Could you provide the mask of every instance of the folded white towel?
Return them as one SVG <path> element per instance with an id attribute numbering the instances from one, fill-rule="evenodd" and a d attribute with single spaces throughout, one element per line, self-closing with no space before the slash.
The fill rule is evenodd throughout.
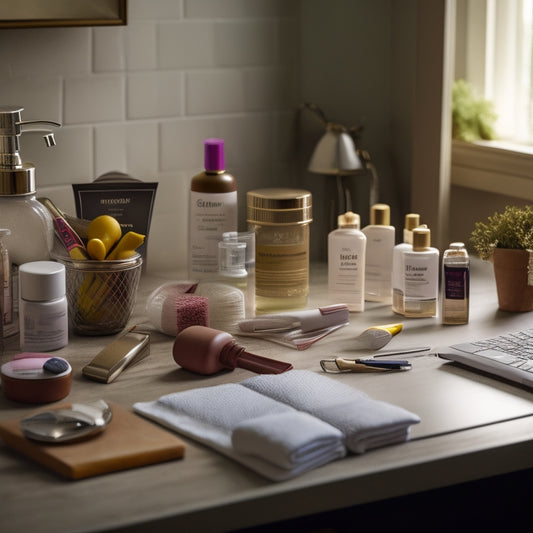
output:
<path id="1" fill-rule="evenodd" d="M 235 427 L 232 436 L 233 447 L 238 452 L 259 457 L 280 467 L 296 471 L 305 470 L 344 455 L 345 449 L 342 443 L 343 435 L 340 431 L 328 424 L 306 413 L 295 411 L 272 415 L 267 415 L 242 422 Z"/>
<path id="2" fill-rule="evenodd" d="M 327 377 L 306 370 L 293 370 L 277 375 L 260 375 L 244 380 L 241 385 L 301 411 L 306 412 L 326 422 L 340 430 L 344 434 L 346 448 L 355 453 L 362 453 L 370 449 L 408 440 L 410 426 L 420 422 L 420 418 L 415 414 L 398 406 L 375 400 L 358 390 Z"/>
<path id="3" fill-rule="evenodd" d="M 312 416 L 311 421 L 291 407 L 236 384 L 225 384 L 217 386 L 201 388 L 166 395 L 153 402 L 140 402 L 133 405 L 135 411 L 174 430 L 197 440 L 236 460 L 268 478 L 277 481 L 285 480 L 345 455 L 346 450 L 342 442 L 342 434 L 327 424 L 318 426 Z M 292 425 L 285 423 L 283 417 L 290 414 L 299 420 Z M 273 442 L 261 437 L 259 428 L 263 424 L 265 434 L 272 434 Z M 236 443 L 247 451 L 240 451 L 233 446 L 231 436 L 237 430 Z M 257 448 L 250 448 L 251 438 L 256 438 Z M 327 433 L 324 426 L 330 428 Z M 256 437 L 250 437 L 255 431 Z"/>
<path id="4" fill-rule="evenodd" d="M 278 481 L 290 478 L 345 455 L 346 448 L 355 453 L 362 453 L 369 449 L 406 441 L 409 437 L 410 426 L 421 421 L 418 416 L 398 406 L 375 400 L 358 390 L 327 377 L 308 371 L 293 370 L 277 375 L 261 375 L 247 379 L 239 384 L 227 384 L 190 390 L 163 396 L 156 401 L 134 404 L 134 410 L 176 431 L 193 438 L 236 460 L 268 478 Z"/>

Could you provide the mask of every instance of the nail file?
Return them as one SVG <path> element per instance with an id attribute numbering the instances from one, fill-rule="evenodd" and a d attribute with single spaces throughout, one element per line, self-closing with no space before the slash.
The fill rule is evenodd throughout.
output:
<path id="1" fill-rule="evenodd" d="M 349 322 L 349 312 L 348 307 L 344 304 L 336 304 L 328 306 L 296 312 L 265 315 L 242 321 L 238 324 L 241 331 L 249 333 L 272 333 L 285 331 L 296 328 L 300 328 L 303 332 L 307 332 L 347 323 Z"/>
<path id="2" fill-rule="evenodd" d="M 93 380 L 105 383 L 109 383 L 115 380 L 119 376 L 122 371 L 145 358 L 149 353 L 150 334 L 130 330 L 112 342 L 96 355 L 94 359 L 87 365 L 82 370 L 83 375 Z"/>

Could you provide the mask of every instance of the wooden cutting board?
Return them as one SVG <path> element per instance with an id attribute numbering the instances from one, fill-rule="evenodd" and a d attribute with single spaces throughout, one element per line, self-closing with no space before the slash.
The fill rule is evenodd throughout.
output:
<path id="1" fill-rule="evenodd" d="M 70 479 L 79 479 L 111 472 L 182 458 L 185 450 L 184 444 L 177 436 L 116 404 L 108 402 L 113 414 L 112 420 L 103 432 L 86 440 L 70 443 L 42 443 L 26 438 L 19 428 L 19 419 L 0 422 L 0 438 L 9 446 L 26 456 Z"/>

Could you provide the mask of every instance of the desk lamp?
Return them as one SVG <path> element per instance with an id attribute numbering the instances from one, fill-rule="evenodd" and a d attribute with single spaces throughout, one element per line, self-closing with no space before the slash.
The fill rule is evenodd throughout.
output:
<path id="1" fill-rule="evenodd" d="M 369 200 L 370 206 L 378 202 L 378 175 L 368 152 L 356 149 L 355 142 L 363 126 L 349 127 L 327 120 L 324 113 L 316 104 L 304 103 L 304 107 L 314 112 L 325 128 L 325 132 L 316 145 L 308 166 L 310 172 L 318 174 L 336 176 L 338 203 L 336 216 L 332 213 L 332 220 L 336 221 L 337 216 L 346 212 L 352 210 L 350 192 L 346 184 L 346 180 L 349 176 L 362 175 L 370 171 L 372 175 L 372 181 Z"/>

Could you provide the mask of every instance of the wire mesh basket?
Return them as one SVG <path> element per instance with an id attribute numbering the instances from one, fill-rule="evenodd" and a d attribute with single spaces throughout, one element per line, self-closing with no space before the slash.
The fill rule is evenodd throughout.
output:
<path id="1" fill-rule="evenodd" d="M 123 260 L 76 260 L 65 257 L 54 258 L 64 265 L 66 270 L 66 284 L 70 326 L 73 332 L 82 335 L 108 335 L 120 332 L 126 325 L 132 313 L 135 304 L 142 266 L 142 258 L 138 253 L 130 258 Z"/>

